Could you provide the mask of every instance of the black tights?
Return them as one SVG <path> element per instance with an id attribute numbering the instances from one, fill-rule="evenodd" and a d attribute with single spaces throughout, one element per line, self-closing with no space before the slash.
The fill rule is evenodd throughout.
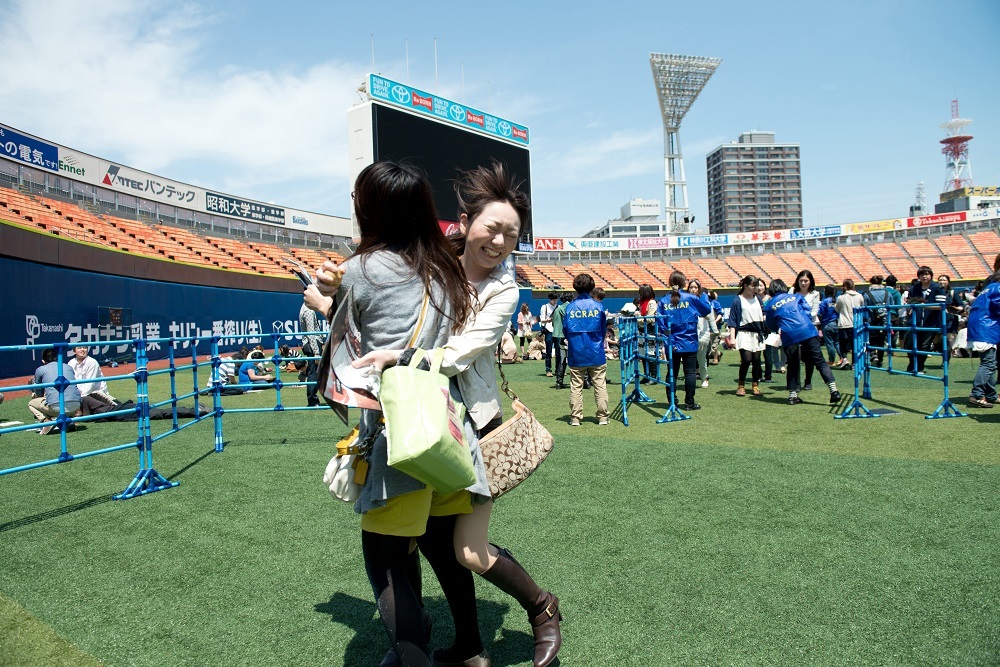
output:
<path id="1" fill-rule="evenodd" d="M 381 617 L 391 643 L 404 665 L 422 666 L 431 664 L 427 654 L 427 641 L 423 612 L 419 559 L 415 553 L 409 553 L 410 538 L 384 535 L 362 531 L 362 544 L 366 567 Z M 425 534 L 417 538 L 418 547 L 433 569 L 449 605 L 455 625 L 455 644 L 443 653 L 442 661 L 460 661 L 479 654 L 483 649 L 480 637 L 473 576 L 456 558 L 453 543 L 456 516 L 429 517 Z"/>
<path id="2" fill-rule="evenodd" d="M 458 562 L 455 554 L 454 537 L 456 515 L 440 517 L 429 517 L 425 534 L 417 539 L 418 547 L 433 569 L 448 602 L 455 626 L 455 643 L 440 656 L 442 662 L 458 662 L 480 654 L 483 650 L 479 628 L 474 579 L 471 571 Z"/>
<path id="3" fill-rule="evenodd" d="M 420 593 L 419 561 L 417 565 L 415 577 L 412 560 L 417 556 L 409 553 L 410 537 L 391 536 L 362 531 L 362 546 L 366 569 L 374 594 L 381 619 L 394 649 L 404 665 L 430 666 Z"/>
<path id="4" fill-rule="evenodd" d="M 761 375 L 761 353 L 741 349 L 739 350 L 741 362 L 739 368 L 739 384 L 745 384 L 748 369 L 752 366 L 752 381 L 756 383 L 760 381 Z"/>

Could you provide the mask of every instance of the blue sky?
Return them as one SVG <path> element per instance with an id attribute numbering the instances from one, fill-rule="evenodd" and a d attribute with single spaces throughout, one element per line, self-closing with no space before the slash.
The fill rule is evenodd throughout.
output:
<path id="1" fill-rule="evenodd" d="M 0 122 L 83 151 L 175 179 L 306 210 L 348 216 L 346 111 L 357 99 L 356 87 L 371 68 L 373 34 L 376 72 L 530 126 L 535 235 L 580 235 L 615 216 L 630 197 L 663 200 L 662 127 L 648 60 L 650 51 L 720 57 L 724 60 L 680 128 L 695 227 L 707 225 L 705 154 L 751 129 L 775 131 L 777 140 L 802 144 L 804 224 L 832 224 L 905 215 L 918 182 L 923 180 L 932 206 L 946 178 L 938 125 L 949 119 L 951 99 L 958 98 L 962 117 L 972 118 L 971 168 L 977 185 L 1000 185 L 1000 91 L 995 68 L 1000 61 L 1000 3 L 995 0 L 832 2 L 546 2 L 464 3 L 215 1 L 178 3 L 145 1 L 0 0 L 0 35 L 5 64 L 0 95 Z M 439 57 L 435 84 L 434 38 Z"/>

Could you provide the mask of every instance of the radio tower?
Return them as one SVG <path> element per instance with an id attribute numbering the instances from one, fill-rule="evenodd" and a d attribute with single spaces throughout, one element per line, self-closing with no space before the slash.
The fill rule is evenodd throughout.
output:
<path id="1" fill-rule="evenodd" d="M 652 72 L 657 90 L 664 128 L 665 186 L 664 216 L 668 234 L 688 231 L 693 218 L 689 217 L 688 199 L 681 147 L 678 133 L 681 121 L 716 69 L 722 62 L 720 58 L 650 53 L 650 60 Z"/>
<path id="2" fill-rule="evenodd" d="M 962 134 L 962 130 L 972 122 L 972 120 L 960 118 L 958 100 L 956 99 L 951 101 L 951 120 L 939 126 L 947 132 L 947 138 L 940 140 L 943 145 L 942 152 L 946 157 L 946 179 L 944 187 L 944 193 L 972 186 L 972 176 L 968 153 L 968 144 L 974 138 L 970 135 Z"/>

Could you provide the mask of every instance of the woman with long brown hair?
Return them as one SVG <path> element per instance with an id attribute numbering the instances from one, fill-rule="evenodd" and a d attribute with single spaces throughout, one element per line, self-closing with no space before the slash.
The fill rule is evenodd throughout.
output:
<path id="1" fill-rule="evenodd" d="M 527 222 L 530 204 L 515 178 L 498 162 L 463 173 L 456 181 L 460 235 L 455 241 L 464 274 L 476 295 L 470 315 L 462 331 L 450 336 L 445 346 L 441 372 L 457 379 L 462 397 L 480 439 L 503 424 L 502 404 L 494 367 L 495 350 L 515 311 L 519 294 L 517 284 L 503 265 L 515 248 L 523 227 Z M 544 667 L 553 661 L 561 645 L 559 601 L 556 596 L 540 587 L 508 550 L 489 542 L 488 529 L 493 504 L 491 499 L 475 496 L 472 513 L 457 517 L 454 543 L 455 555 L 463 565 L 513 597 L 527 613 L 535 640 L 534 667 Z M 490 664 L 477 633 L 471 633 L 471 623 L 465 623 L 467 634 L 460 634 L 456 627 L 456 644 L 447 650 L 434 652 L 435 665 L 443 667 L 454 665 L 481 667 Z M 378 350 L 354 362 L 358 367 L 371 363 L 380 368 L 396 363 L 402 354 L 395 350 Z M 461 611 L 470 619 L 476 619 L 476 608 Z M 396 665 L 387 658 L 383 665 Z"/>
<path id="2" fill-rule="evenodd" d="M 427 350 L 441 346 L 465 325 L 474 295 L 453 252 L 440 229 L 430 185 L 424 173 L 411 166 L 390 162 L 377 162 L 364 169 L 357 178 L 353 195 L 355 212 L 361 231 L 361 242 L 354 255 L 340 266 L 326 262 L 317 273 L 319 288 L 327 295 L 336 294 L 338 303 L 351 292 L 363 353 L 379 349 L 403 349 L 416 331 L 425 293 L 430 303 L 414 345 Z M 398 661 L 404 665 L 432 665 L 427 649 L 429 620 L 422 606 L 419 561 L 409 552 L 414 539 L 433 569 L 453 612 L 457 634 L 478 636 L 478 623 L 455 611 L 476 607 L 472 574 L 456 560 L 453 548 L 456 515 L 472 512 L 472 494 L 490 494 L 480 456 L 475 486 L 444 495 L 388 465 L 386 437 L 377 411 L 362 410 L 360 438 L 374 437 L 368 457 L 369 472 L 354 510 L 362 514 L 362 544 L 365 566 L 383 623 Z"/>

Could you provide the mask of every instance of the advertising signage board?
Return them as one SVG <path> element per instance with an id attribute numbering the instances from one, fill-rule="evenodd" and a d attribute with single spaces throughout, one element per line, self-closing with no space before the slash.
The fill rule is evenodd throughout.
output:
<path id="1" fill-rule="evenodd" d="M 18 161 L 35 168 L 39 168 L 54 172 L 58 171 L 59 160 L 57 147 L 36 138 L 27 136 L 8 128 L 0 126 L 0 153 L 12 160 Z"/>
<path id="2" fill-rule="evenodd" d="M 489 135 L 496 138 L 527 146 L 529 142 L 528 128 L 524 126 L 473 108 L 371 73 L 368 82 L 368 95 L 370 99 L 385 103 L 471 130 Z"/>
<path id="3" fill-rule="evenodd" d="M 213 213 L 238 217 L 256 222 L 262 222 L 279 225 L 285 225 L 285 212 L 283 208 L 271 205 L 258 203 L 211 192 L 206 192 L 206 210 Z"/>

